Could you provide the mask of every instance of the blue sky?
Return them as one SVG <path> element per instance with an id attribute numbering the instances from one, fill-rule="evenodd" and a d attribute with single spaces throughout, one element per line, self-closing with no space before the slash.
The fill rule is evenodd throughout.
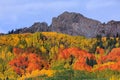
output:
<path id="1" fill-rule="evenodd" d="M 5 33 L 12 29 L 22 28 L 23 27 L 27 27 L 31 26 L 34 22 L 48 22 L 46 23 L 50 24 L 52 20 L 52 17 L 56 17 L 57 16 L 65 11 L 74 12 L 80 13 L 87 17 L 98 20 L 102 22 L 106 22 L 112 20 L 120 21 L 120 0 L 0 0 L 0 34 L 1 32 Z"/>

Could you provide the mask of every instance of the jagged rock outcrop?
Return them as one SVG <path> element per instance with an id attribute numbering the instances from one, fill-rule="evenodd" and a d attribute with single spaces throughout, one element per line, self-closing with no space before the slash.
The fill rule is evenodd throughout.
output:
<path id="1" fill-rule="evenodd" d="M 0 35 L 4 35 L 4 33 L 0 33 Z"/>
<path id="2" fill-rule="evenodd" d="M 99 21 L 88 18 L 78 13 L 70 12 L 65 12 L 63 13 L 57 17 L 54 17 L 52 20 L 52 22 L 50 26 L 46 25 L 48 24 L 44 22 L 42 23 L 38 22 L 33 24 L 31 27 L 27 28 L 18 29 L 12 33 L 26 33 L 30 32 L 31 33 L 37 32 L 41 31 L 40 32 L 44 31 L 44 32 L 48 31 L 52 31 L 64 33 L 72 35 L 77 35 L 89 37 L 96 37 L 97 35 L 108 36 L 106 35 L 115 36 L 118 34 L 120 34 L 120 21 L 116 21 L 112 20 L 110 22 L 106 23 L 102 23 Z"/>
<path id="3" fill-rule="evenodd" d="M 70 13 L 68 12 L 64 12 L 64 13 L 57 17 L 53 18 L 51 26 L 52 29 L 50 30 L 55 31 L 65 33 L 73 35 L 80 35 L 88 37 L 96 37 L 97 35 L 108 36 L 106 35 L 113 36 L 117 36 L 115 35 L 120 34 L 120 21 L 113 21 L 113 20 L 107 23 L 108 24 L 102 23 L 99 21 L 84 17 L 84 16 L 78 13 L 73 13 L 75 12 Z"/>
<path id="4" fill-rule="evenodd" d="M 82 15 L 77 13 L 75 13 L 71 12 L 73 13 L 65 12 L 59 16 L 55 18 L 53 18 L 51 27 L 52 29 L 51 30 L 55 31 L 69 34 L 74 35 L 80 35 L 88 37 L 91 37 L 96 36 L 98 29 L 98 28 L 101 24 L 101 22 L 87 18 Z"/>
<path id="5" fill-rule="evenodd" d="M 103 36 L 108 36 L 106 35 L 115 36 L 118 34 L 120 34 L 120 21 L 116 21 L 112 20 L 110 21 L 106 24 L 102 24 L 101 28 L 102 27 L 101 33 L 102 32 L 101 34 L 100 32 L 101 35 L 104 34 Z"/>
<path id="6" fill-rule="evenodd" d="M 40 23 L 41 22 L 38 22 L 34 23 L 31 27 L 27 28 L 27 27 L 19 29 L 18 29 L 12 33 L 28 33 L 41 32 L 50 31 L 50 30 L 47 23 L 44 22 Z"/>

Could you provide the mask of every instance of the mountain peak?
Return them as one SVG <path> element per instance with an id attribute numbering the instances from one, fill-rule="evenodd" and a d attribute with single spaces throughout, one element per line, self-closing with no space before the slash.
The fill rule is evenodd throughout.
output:
<path id="1" fill-rule="evenodd" d="M 118 34 L 120 34 L 120 21 L 116 21 L 112 20 L 107 23 L 108 24 L 102 23 L 99 21 L 89 18 L 86 17 L 79 13 L 72 12 L 68 12 L 66 11 L 64 12 L 57 17 L 54 17 L 52 20 L 52 22 L 50 26 L 48 26 L 46 22 L 41 22 L 43 23 L 37 22 L 35 22 L 31 27 L 27 28 L 19 29 L 12 33 L 24 33 L 28 32 L 32 33 L 37 32 L 41 31 L 39 32 L 45 31 L 43 32 L 48 31 L 52 31 L 64 33 L 72 35 L 77 35 L 89 37 L 96 37 L 98 35 L 106 36 L 109 35 L 114 36 Z"/>
<path id="2" fill-rule="evenodd" d="M 66 12 L 64 12 L 59 16 L 66 15 L 77 15 L 83 17 L 84 17 L 82 14 L 78 13 L 65 11 Z"/>

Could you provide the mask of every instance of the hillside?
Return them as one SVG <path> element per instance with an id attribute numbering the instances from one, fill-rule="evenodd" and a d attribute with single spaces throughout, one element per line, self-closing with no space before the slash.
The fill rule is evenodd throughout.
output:
<path id="1" fill-rule="evenodd" d="M 14 34 L 4 35 L 0 35 L 0 79 L 3 80 L 54 80 L 80 80 L 89 79 L 94 80 L 92 79 L 100 80 L 98 79 L 111 80 L 116 80 L 120 79 L 120 37 L 102 37 L 100 36 L 96 38 L 87 38 L 80 36 L 73 36 L 65 34 L 54 32 L 37 32 L 35 33 Z"/>
<path id="2" fill-rule="evenodd" d="M 43 32 L 51 32 L 49 31 L 56 32 L 65 33 L 71 35 L 76 35 L 83 36 L 91 38 L 92 37 L 96 37 L 97 35 L 108 36 L 118 36 L 116 35 L 120 34 L 120 21 L 116 21 L 112 20 L 107 23 L 102 23 L 99 21 L 92 19 L 86 17 L 79 13 L 71 12 L 65 12 L 61 14 L 58 17 L 54 17 L 52 20 L 52 22 L 50 26 L 47 26 L 49 25 L 45 22 L 40 22 L 42 23 L 38 22 L 34 23 L 33 25 L 27 28 L 27 27 L 15 30 L 16 31 L 11 31 L 8 33 L 26 33 L 30 32 L 28 33 Z"/>

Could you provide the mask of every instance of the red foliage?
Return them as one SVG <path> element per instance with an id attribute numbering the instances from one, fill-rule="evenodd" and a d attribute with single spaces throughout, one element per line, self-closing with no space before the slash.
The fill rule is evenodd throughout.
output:
<path id="1" fill-rule="evenodd" d="M 108 69 L 115 70 L 119 70 L 120 72 L 120 48 L 116 48 L 112 49 L 113 50 L 109 53 L 107 54 L 109 55 L 103 56 L 101 57 L 101 61 L 104 63 L 101 63 L 101 64 L 109 62 L 114 62 L 114 64 L 112 64 L 101 66 L 97 69 L 100 70 Z"/>
<path id="2" fill-rule="evenodd" d="M 83 50 L 81 50 L 77 48 L 69 48 L 67 49 L 66 49 L 60 52 L 59 57 L 59 59 L 66 59 L 70 57 L 70 55 L 74 56 L 77 60 L 76 61 L 74 64 L 73 68 L 76 70 L 85 70 L 89 71 L 93 68 L 87 64 L 86 61 L 87 57 L 89 59 L 95 59 L 95 56 L 94 55 L 87 52 Z"/>
<path id="3" fill-rule="evenodd" d="M 107 55 L 106 60 L 109 61 L 120 61 L 120 48 L 115 48 Z"/>
<path id="4" fill-rule="evenodd" d="M 73 68 L 76 70 L 82 70 L 91 71 L 92 67 L 86 64 L 86 59 L 82 57 L 79 57 L 79 58 L 74 64 Z"/>
<path id="5" fill-rule="evenodd" d="M 109 55 L 104 56 L 104 49 L 98 48 L 97 48 L 96 52 L 101 55 L 100 56 L 97 60 L 94 55 L 95 54 L 91 54 L 85 51 L 78 48 L 66 48 L 68 49 L 61 50 L 59 55 L 58 56 L 59 59 L 63 59 L 65 60 L 71 57 L 71 55 L 75 57 L 76 59 L 75 63 L 73 64 L 73 68 L 76 70 L 81 70 L 92 71 L 92 66 L 91 66 L 86 63 L 87 59 L 90 60 L 96 60 L 98 65 L 102 65 L 97 67 L 99 68 L 95 69 L 97 70 L 106 70 L 104 69 L 119 70 L 120 72 L 120 48 L 115 48 L 109 53 L 107 54 Z M 43 68 L 48 69 L 49 67 L 48 63 L 44 61 L 41 57 L 34 53 L 31 53 L 31 51 L 34 51 L 34 49 L 32 50 L 29 49 L 30 52 L 25 51 L 21 49 L 17 48 L 14 48 L 13 51 L 16 56 L 16 58 L 11 61 L 10 60 L 10 64 L 16 72 L 17 74 L 21 75 L 27 73 L 25 72 L 30 72 L 30 74 L 33 70 L 37 70 L 37 69 L 41 70 Z M 108 63 L 107 65 L 107 62 L 115 62 L 111 64 Z"/>
<path id="6" fill-rule="evenodd" d="M 98 61 L 96 62 L 98 63 L 96 64 L 101 65 L 103 66 L 99 66 L 96 70 L 103 70 L 107 69 L 116 70 L 120 70 L 120 48 L 115 48 L 109 53 L 107 54 L 109 55 L 104 56 L 104 49 L 100 48 L 97 48 L 96 52 L 99 54 L 100 54 L 100 58 L 96 60 L 96 59 L 94 55 L 87 52 L 83 50 L 81 50 L 77 48 L 67 48 L 69 49 L 64 49 L 64 50 L 60 52 L 59 57 L 59 59 L 66 59 L 70 57 L 71 55 L 75 57 L 76 59 L 75 64 L 74 62 L 73 68 L 76 70 L 82 70 L 91 71 L 92 69 L 92 67 L 87 64 L 86 61 L 87 57 L 90 61 L 90 59 Z M 102 65 L 103 64 L 108 62 L 115 62 L 112 64 Z"/>
<path id="7" fill-rule="evenodd" d="M 64 49 L 64 50 L 60 52 L 59 57 L 61 59 L 66 59 L 70 57 L 70 55 L 74 56 L 75 58 L 84 57 L 86 58 L 87 56 L 90 60 L 90 58 L 95 58 L 94 55 L 91 54 L 83 50 L 81 50 L 78 48 L 66 48 L 68 49 Z"/>
<path id="8" fill-rule="evenodd" d="M 23 49 L 17 48 L 13 48 L 13 51 L 14 55 L 18 55 L 23 53 L 25 51 Z"/>
<path id="9" fill-rule="evenodd" d="M 115 70 L 120 71 L 120 61 L 112 65 L 110 65 L 110 69 L 113 70 Z"/>
<path id="10" fill-rule="evenodd" d="M 21 55 L 17 56 L 15 57 L 17 58 L 15 58 L 9 62 L 10 65 L 14 70 L 17 74 L 22 75 L 26 73 L 27 72 L 31 73 L 33 70 L 38 70 L 36 69 L 40 70 L 44 68 L 47 69 L 49 68 L 49 64 L 48 66 L 47 62 L 44 61 L 41 57 L 34 53 L 22 53 Z"/>
<path id="11" fill-rule="evenodd" d="M 109 53 L 107 54 L 109 55 L 103 56 L 101 57 L 101 61 L 103 61 L 103 63 L 109 62 L 113 61 L 111 62 L 116 62 L 120 61 L 120 48 L 116 48 L 112 49 L 113 50 Z"/>

